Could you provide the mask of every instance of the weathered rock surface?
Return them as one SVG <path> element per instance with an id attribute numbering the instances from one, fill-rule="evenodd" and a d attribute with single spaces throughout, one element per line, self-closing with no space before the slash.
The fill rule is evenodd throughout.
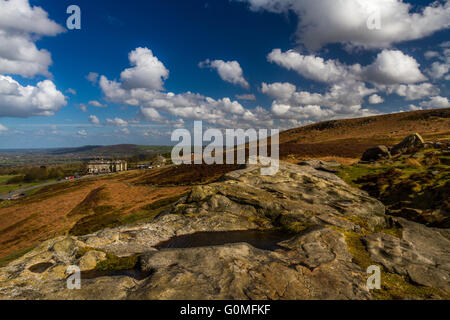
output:
<path id="1" fill-rule="evenodd" d="M 352 258 L 346 250 L 345 241 L 341 233 L 327 228 L 322 228 L 294 238 L 282 244 L 287 250 L 272 252 L 257 249 L 245 243 L 215 247 L 182 249 L 148 253 L 142 257 L 142 267 L 146 270 L 155 270 L 154 274 L 129 298 L 148 299 L 276 299 L 362 299 L 369 298 L 369 294 L 364 284 L 364 275 L 356 265 L 351 262 Z"/>
<path id="2" fill-rule="evenodd" d="M 382 145 L 372 148 L 369 149 L 365 151 L 361 159 L 363 161 L 368 161 L 366 162 L 375 161 L 389 159 L 391 158 L 391 154 L 389 150 L 386 146 Z"/>
<path id="3" fill-rule="evenodd" d="M 402 226 L 403 230 L 402 240 L 384 233 L 378 233 L 369 235 L 364 238 L 369 252 L 373 261 L 382 265 L 390 272 L 408 276 L 413 282 L 421 285 L 444 289 L 450 292 L 450 241 L 446 238 L 438 231 L 428 228 L 423 225 L 400 218 L 396 218 L 397 222 Z"/>
<path id="4" fill-rule="evenodd" d="M 106 260 L 106 253 L 100 251 L 93 250 L 86 252 L 80 259 L 79 263 L 79 267 L 81 271 L 93 270 L 99 262 Z"/>
<path id="5" fill-rule="evenodd" d="M 395 155 L 407 152 L 411 149 L 424 146 L 424 141 L 420 134 L 416 133 L 406 137 L 405 139 L 391 149 L 391 155 Z"/>
<path id="6" fill-rule="evenodd" d="M 280 162 L 280 170 L 275 176 L 261 176 L 259 165 L 228 173 L 222 181 L 193 188 L 192 192 L 151 223 L 139 224 L 104 230 L 91 235 L 50 240 L 0 270 L 0 299 L 368 299 L 372 297 L 366 286 L 367 275 L 356 262 L 347 244 L 344 232 L 362 233 L 362 224 L 367 232 L 374 232 L 388 226 L 383 205 L 360 190 L 350 187 L 333 174 L 317 170 L 308 165 L 300 166 Z M 412 226 L 405 222 L 404 239 L 397 242 L 381 232 L 367 237 L 366 241 L 373 259 L 400 274 L 407 272 L 418 283 L 437 284 L 431 280 L 425 280 L 425 271 L 421 267 L 432 268 L 442 278 L 449 254 L 443 247 L 446 243 L 436 245 L 432 251 L 426 254 L 427 241 L 438 242 L 445 238 L 445 232 L 423 227 L 421 235 L 417 235 Z M 279 249 L 273 251 L 258 249 L 246 243 L 238 243 L 204 247 L 157 250 L 156 245 L 173 237 L 204 231 L 227 231 L 257 229 L 279 228 L 292 233 L 289 240 L 278 242 Z M 135 272 L 101 273 L 82 278 L 81 290 L 70 290 L 66 288 L 67 269 L 70 264 L 80 266 L 85 270 L 91 270 L 94 264 L 105 259 L 104 252 L 121 257 L 141 254 Z M 389 246 L 406 250 L 405 257 L 411 252 L 422 255 L 427 262 L 408 269 L 408 263 L 414 260 L 402 257 L 378 258 L 380 250 L 389 251 Z M 80 257 L 77 253 L 82 248 L 91 250 Z M 448 288 L 440 283 L 439 288 Z"/>
<path id="7" fill-rule="evenodd" d="M 341 165 L 337 162 L 333 161 L 329 161 L 317 160 L 314 159 L 310 160 L 305 160 L 298 163 L 298 165 L 305 166 L 310 166 L 317 170 L 319 170 L 327 172 L 334 173 L 338 172 L 339 171 L 335 168 L 340 166 Z"/>

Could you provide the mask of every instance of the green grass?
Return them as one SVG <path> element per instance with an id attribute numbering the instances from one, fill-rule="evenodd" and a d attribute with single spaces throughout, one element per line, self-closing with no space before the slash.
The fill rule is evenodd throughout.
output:
<path id="1" fill-rule="evenodd" d="M 447 227 L 450 223 L 449 211 L 450 205 L 448 200 L 450 196 L 450 166 L 442 162 L 443 154 L 433 149 L 420 152 L 411 157 L 411 155 L 402 156 L 389 161 L 382 161 L 371 164 L 356 164 L 352 166 L 341 166 L 338 175 L 349 184 L 365 191 L 382 202 L 386 207 L 388 214 L 398 216 L 433 227 Z M 438 216 L 432 212 L 441 212 Z"/>
<path id="2" fill-rule="evenodd" d="M 9 179 L 13 177 L 14 176 L 0 176 L 0 194 L 4 194 L 18 190 L 36 186 L 43 184 L 45 183 L 41 181 L 39 182 L 20 183 L 12 184 L 6 184 L 6 183 Z M 56 180 L 54 180 L 50 180 L 46 182 L 52 182 Z"/>
<path id="3" fill-rule="evenodd" d="M 28 247 L 19 251 L 13 253 L 5 257 L 0 258 L 0 268 L 3 267 L 7 266 L 9 263 L 23 256 L 37 247 L 37 245 L 33 245 L 35 246 Z"/>
<path id="4" fill-rule="evenodd" d="M 17 175 L 0 175 L 0 184 L 6 183 L 8 180 L 16 176 L 19 176 Z"/>
<path id="5" fill-rule="evenodd" d="M 375 167 L 367 164 L 356 164 L 352 166 L 341 166 L 337 175 L 342 179 L 348 184 L 355 187 L 359 187 L 358 186 L 355 181 L 356 181 L 362 177 L 369 175 L 385 172 L 389 168 L 386 166 L 379 166 Z"/>

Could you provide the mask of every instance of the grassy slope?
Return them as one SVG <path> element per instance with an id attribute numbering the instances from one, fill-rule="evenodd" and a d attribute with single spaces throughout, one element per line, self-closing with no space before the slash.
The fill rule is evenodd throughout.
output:
<path id="1" fill-rule="evenodd" d="M 450 156 L 443 150 L 430 148 L 401 156 L 391 160 L 381 161 L 371 164 L 357 164 L 350 166 L 342 166 L 338 175 L 350 184 L 366 191 L 373 197 L 377 198 L 386 205 L 388 214 L 399 216 L 433 227 L 450 228 Z"/>
<path id="2" fill-rule="evenodd" d="M 10 184 L 5 183 L 14 176 L 12 175 L 8 175 L 6 176 L 0 176 L 0 194 L 4 194 L 18 190 L 25 189 L 31 187 L 38 186 L 38 185 L 50 182 L 57 181 L 55 180 L 48 180 L 45 182 L 41 181 L 31 182 L 16 183 Z"/>
<path id="3" fill-rule="evenodd" d="M 293 161 L 306 158 L 319 158 L 354 159 L 359 159 L 364 151 L 369 148 L 380 144 L 393 145 L 399 142 L 406 136 L 412 133 L 418 132 L 427 140 L 435 140 L 450 139 L 450 109 L 441 109 L 439 110 L 431 110 L 408 112 L 363 118 L 331 121 L 324 122 L 290 130 L 280 133 L 280 154 L 282 159 Z"/>

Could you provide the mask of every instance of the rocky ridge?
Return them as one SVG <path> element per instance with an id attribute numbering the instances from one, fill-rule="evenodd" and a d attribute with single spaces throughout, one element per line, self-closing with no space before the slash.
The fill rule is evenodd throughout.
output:
<path id="1" fill-rule="evenodd" d="M 448 229 L 434 229 L 399 218 L 387 217 L 382 203 L 368 196 L 365 192 L 349 186 L 332 173 L 317 169 L 306 163 L 301 166 L 281 162 L 279 172 L 273 176 L 260 176 L 260 166 L 248 165 L 242 169 L 228 173 L 221 181 L 197 187 L 152 222 L 104 230 L 87 236 L 62 237 L 47 241 L 32 251 L 0 270 L 0 299 L 370 299 L 382 297 L 397 298 L 447 298 L 450 291 L 450 242 Z M 265 230 L 278 229 L 289 235 L 288 240 L 280 241 L 276 250 L 265 250 L 256 248 L 247 243 L 225 243 L 221 245 L 157 250 L 157 245 L 176 236 L 202 232 L 249 230 Z M 383 268 L 382 290 L 369 291 L 366 285 L 367 276 L 365 268 L 371 264 L 378 264 Z M 67 269 L 70 265 L 79 266 L 82 271 L 82 285 L 80 290 L 69 290 L 66 285 Z M 389 280 L 395 275 L 400 283 L 383 282 L 384 275 Z"/>

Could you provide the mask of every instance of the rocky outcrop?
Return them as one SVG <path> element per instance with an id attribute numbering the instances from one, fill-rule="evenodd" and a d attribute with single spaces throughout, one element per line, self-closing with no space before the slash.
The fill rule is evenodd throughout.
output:
<path id="1" fill-rule="evenodd" d="M 402 275 L 407 276 L 415 283 L 425 286 L 440 288 L 450 292 L 450 243 L 449 239 L 444 237 L 440 232 L 424 226 L 415 222 L 411 222 L 401 218 L 396 218 L 396 221 L 403 227 L 403 232 L 402 239 L 383 233 L 378 233 L 369 235 L 364 238 L 369 252 L 373 261 L 381 265 L 390 272 Z"/>
<path id="2" fill-rule="evenodd" d="M 260 176 L 260 166 L 250 166 L 227 174 L 222 181 L 195 187 L 189 195 L 178 202 L 152 222 L 104 230 L 87 236 L 52 239 L 0 270 L 0 299 L 372 299 L 372 295 L 366 286 L 367 275 L 355 257 L 354 248 L 349 247 L 348 233 L 360 237 L 367 235 L 366 242 L 372 258 L 393 272 L 413 274 L 420 279 L 419 271 L 405 268 L 395 269 L 395 249 L 390 260 L 382 260 L 377 253 L 388 248 L 394 240 L 379 231 L 389 227 L 383 205 L 360 190 L 350 187 L 333 174 L 317 170 L 308 165 L 301 166 L 280 162 L 280 169 L 275 176 Z M 275 228 L 284 232 L 287 240 L 280 240 L 276 249 L 259 249 L 247 243 L 226 243 L 215 245 L 169 249 L 158 249 L 158 244 L 174 237 L 193 233 L 260 229 L 269 230 Z M 81 290 L 70 290 L 66 287 L 67 269 L 72 264 L 83 268 Z M 422 254 L 427 243 L 422 243 L 406 226 L 403 239 L 398 242 L 400 248 L 404 247 L 403 241 L 414 244 L 414 250 Z M 431 263 L 426 267 L 446 262 L 445 258 L 430 260 L 435 255 L 448 256 L 448 252 L 437 248 L 426 256 Z M 432 239 L 428 232 L 438 241 L 437 231 L 424 227 L 424 237 Z M 139 255 L 138 262 L 130 267 L 129 263 L 134 255 Z M 412 260 L 402 259 L 400 265 L 406 266 Z M 125 259 L 123 270 L 116 267 Z M 447 269 L 435 267 L 439 273 Z M 114 266 L 110 271 L 104 266 Z M 436 285 L 430 281 L 425 285 Z"/>
<path id="3" fill-rule="evenodd" d="M 424 145 L 424 141 L 420 134 L 416 133 L 406 137 L 405 139 L 391 149 L 391 155 L 395 155 L 407 152 L 410 150 L 417 148 L 422 148 Z"/>
<path id="4" fill-rule="evenodd" d="M 390 151 L 389 151 L 388 147 L 384 146 L 385 145 L 381 145 L 373 148 L 371 148 L 365 151 L 361 159 L 363 161 L 371 162 L 372 161 L 376 161 L 384 159 L 390 159 L 391 157 Z"/>
<path id="5" fill-rule="evenodd" d="M 317 170 L 333 173 L 337 173 L 338 171 L 337 167 L 341 166 L 338 162 L 332 161 L 326 161 L 313 159 L 311 160 L 305 160 L 298 163 L 298 165 L 304 166 L 308 166 L 312 167 Z"/>
<path id="6" fill-rule="evenodd" d="M 352 263 L 352 257 L 347 251 L 343 235 L 339 232 L 326 228 L 322 228 L 294 237 L 288 241 L 279 244 L 287 249 L 271 252 L 257 249 L 245 243 L 214 247 L 202 248 L 178 249 L 165 252 L 153 252 L 145 254 L 142 258 L 142 269 L 147 270 L 154 270 L 151 280 L 129 297 L 142 299 L 284 299 L 367 299 L 370 295 L 364 284 L 364 276 L 359 267 Z"/>
<path id="7" fill-rule="evenodd" d="M 424 141 L 420 134 L 416 133 L 406 137 L 404 140 L 390 149 L 386 146 L 382 145 L 367 149 L 363 154 L 360 161 L 367 162 L 373 162 L 381 160 L 386 160 L 391 159 L 391 157 L 419 149 L 428 146 Z"/>

